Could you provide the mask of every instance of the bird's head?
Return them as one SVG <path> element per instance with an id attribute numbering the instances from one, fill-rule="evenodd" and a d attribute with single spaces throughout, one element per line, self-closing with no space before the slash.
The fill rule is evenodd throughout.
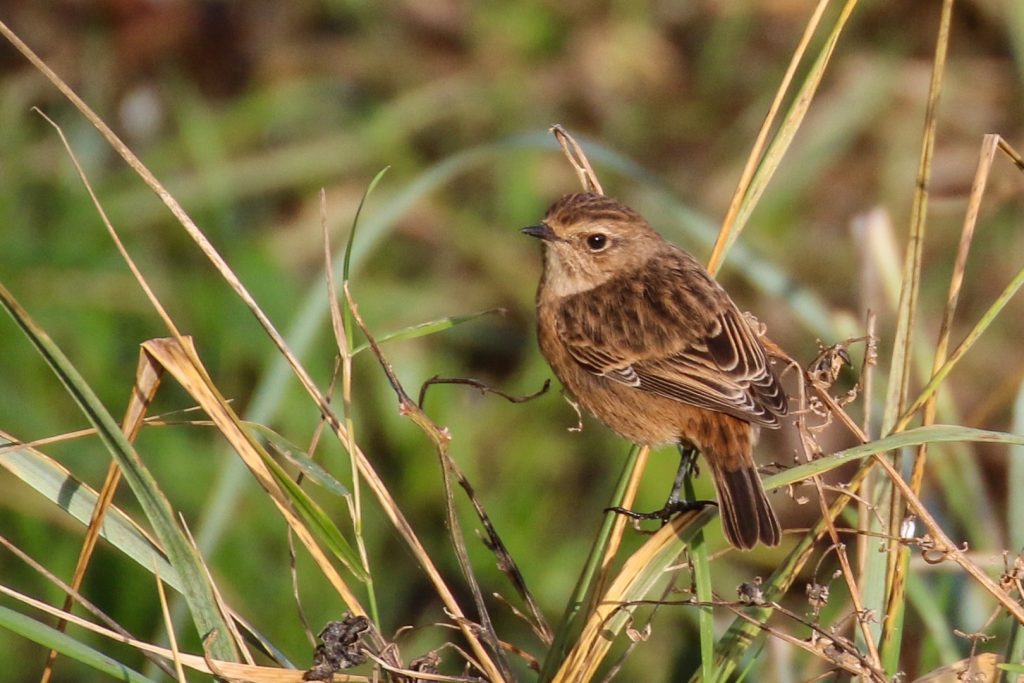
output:
<path id="1" fill-rule="evenodd" d="M 541 223 L 521 229 L 523 233 L 541 239 L 545 248 L 545 283 L 551 294 L 562 297 L 591 289 L 621 274 L 632 272 L 640 267 L 664 245 L 664 241 L 637 212 L 609 197 L 590 193 L 580 193 L 563 196 L 550 207 Z"/>

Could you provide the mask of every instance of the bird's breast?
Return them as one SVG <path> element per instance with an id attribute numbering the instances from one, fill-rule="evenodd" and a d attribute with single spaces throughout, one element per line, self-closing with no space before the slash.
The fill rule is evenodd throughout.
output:
<path id="1" fill-rule="evenodd" d="M 677 443 L 682 439 L 693 440 L 691 434 L 696 435 L 701 409 L 639 390 L 607 377 L 593 373 L 575 360 L 558 337 L 555 311 L 541 303 L 538 307 L 538 339 L 541 352 L 572 399 L 616 433 L 636 443 L 653 445 Z"/>

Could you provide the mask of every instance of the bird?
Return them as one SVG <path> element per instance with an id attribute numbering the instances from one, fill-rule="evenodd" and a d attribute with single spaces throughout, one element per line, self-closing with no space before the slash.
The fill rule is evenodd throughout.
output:
<path id="1" fill-rule="evenodd" d="M 761 482 L 752 454 L 759 427 L 777 428 L 788 409 L 788 399 L 758 333 L 722 287 L 693 256 L 663 238 L 638 212 L 604 194 L 587 192 L 565 195 L 550 206 L 541 222 L 520 231 L 543 242 L 543 270 L 536 296 L 537 332 L 540 350 L 569 397 L 616 433 L 637 444 L 651 446 L 673 444 L 680 450 L 680 466 L 665 508 L 648 514 L 614 508 L 636 518 L 668 520 L 671 515 L 704 502 L 679 500 L 685 474 L 695 468 L 696 451 L 704 455 L 714 482 L 725 539 L 735 548 L 751 549 L 759 542 L 771 547 L 779 544 L 782 530 Z"/>

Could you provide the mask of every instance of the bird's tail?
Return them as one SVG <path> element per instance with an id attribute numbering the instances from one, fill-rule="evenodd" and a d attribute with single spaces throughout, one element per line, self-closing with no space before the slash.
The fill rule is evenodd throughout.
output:
<path id="1" fill-rule="evenodd" d="M 769 502 L 752 459 L 749 455 L 740 467 L 731 469 L 722 466 L 717 458 L 707 458 L 716 488 L 725 537 L 732 546 L 742 549 L 751 549 L 759 541 L 769 546 L 779 545 L 781 538 L 781 527 Z"/>

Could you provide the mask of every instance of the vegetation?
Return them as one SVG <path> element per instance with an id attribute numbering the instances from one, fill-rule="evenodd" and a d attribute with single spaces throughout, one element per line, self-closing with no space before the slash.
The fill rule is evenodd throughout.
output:
<path id="1" fill-rule="evenodd" d="M 848 3 L 636 4 L 494 3 L 27 4 L 4 12 L 1 145 L 0 379 L 0 484 L 8 494 L 0 514 L 0 647 L 9 680 L 35 680 L 52 665 L 56 680 L 208 679 L 211 668 L 229 680 L 301 680 L 324 623 L 322 654 L 362 662 L 334 678 L 412 680 L 386 671 L 413 668 L 427 680 L 756 680 L 1016 680 L 1024 661 L 1024 436 L 1020 220 L 1024 11 L 1014 3 Z M 786 375 L 797 417 L 782 433 L 763 434 L 758 452 L 787 533 L 781 548 L 727 551 L 712 507 L 641 535 L 602 509 L 617 503 L 648 510 L 663 503 L 676 455 L 635 449 L 573 410 L 560 396 L 532 340 L 532 297 L 540 267 L 535 245 L 517 232 L 582 180 L 639 208 L 665 234 L 708 261 L 793 365 Z M 83 575 L 66 635 L 56 621 L 78 563 Z M 138 641 L 97 633 L 98 609 Z M 100 489 L 113 495 L 100 525 L 90 524 Z M 710 482 L 698 477 L 689 493 L 709 498 Z M 549 134 L 557 121 L 579 142 Z"/>

